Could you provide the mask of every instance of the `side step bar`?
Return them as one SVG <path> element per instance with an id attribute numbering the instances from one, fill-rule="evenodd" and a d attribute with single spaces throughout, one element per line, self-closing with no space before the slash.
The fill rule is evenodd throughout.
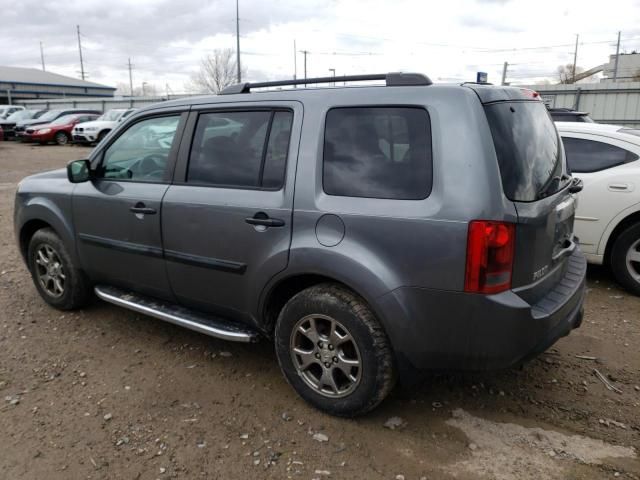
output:
<path id="1" fill-rule="evenodd" d="M 95 294 L 104 301 L 180 326 L 214 337 L 226 340 L 246 343 L 257 342 L 259 338 L 258 332 L 236 323 L 219 318 L 205 315 L 173 304 L 132 293 L 114 287 L 101 285 L 94 288 Z"/>

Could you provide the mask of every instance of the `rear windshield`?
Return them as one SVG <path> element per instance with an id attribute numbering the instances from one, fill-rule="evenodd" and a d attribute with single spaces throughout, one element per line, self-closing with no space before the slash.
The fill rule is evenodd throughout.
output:
<path id="1" fill-rule="evenodd" d="M 564 157 L 557 132 L 544 104 L 537 101 L 522 101 L 518 102 L 501 102 L 485 105 L 485 110 L 493 138 L 501 174 L 504 193 L 511 201 L 531 202 L 552 194 L 562 188 L 568 179 L 562 177 L 565 172 Z"/>

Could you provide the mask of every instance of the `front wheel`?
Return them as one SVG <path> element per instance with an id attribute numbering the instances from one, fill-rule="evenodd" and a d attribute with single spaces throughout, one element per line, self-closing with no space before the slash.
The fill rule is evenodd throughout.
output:
<path id="1" fill-rule="evenodd" d="M 624 230 L 615 240 L 611 253 L 611 267 L 616 280 L 629 291 L 640 296 L 640 223 L 637 223 Z"/>
<path id="2" fill-rule="evenodd" d="M 389 393 L 395 383 L 395 371 L 390 343 L 382 327 L 364 301 L 349 290 L 333 284 L 321 284 L 307 289 L 297 294 L 285 305 L 278 318 L 275 331 L 276 351 L 281 368 L 287 380 L 302 398 L 317 408 L 333 415 L 351 417 L 366 413 L 376 407 Z"/>
<path id="3" fill-rule="evenodd" d="M 72 310 L 84 306 L 91 299 L 91 286 L 84 272 L 76 267 L 61 239 L 52 229 L 44 228 L 36 232 L 31 239 L 28 248 L 28 264 L 34 284 L 40 295 L 47 303 L 56 308 L 63 310 Z"/>
<path id="4" fill-rule="evenodd" d="M 65 145 L 68 143 L 69 139 L 68 135 L 66 133 L 62 132 L 58 132 L 55 136 L 55 142 L 59 145 Z"/>

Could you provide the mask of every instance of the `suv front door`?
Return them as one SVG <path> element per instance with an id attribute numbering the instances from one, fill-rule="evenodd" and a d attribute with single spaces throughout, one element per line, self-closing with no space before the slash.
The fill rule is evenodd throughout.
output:
<path id="1" fill-rule="evenodd" d="M 223 105 L 210 106 L 191 113 L 185 130 L 174 181 L 163 198 L 162 231 L 167 269 L 172 289 L 179 301 L 187 306 L 246 322 L 255 321 L 255 307 L 263 287 L 272 276 L 286 268 L 291 237 L 294 178 L 303 108 L 297 102 L 275 102 L 268 105 L 257 105 L 225 110 Z"/>
<path id="2" fill-rule="evenodd" d="M 171 112 L 138 119 L 132 123 L 92 158 L 93 180 L 78 184 L 73 194 L 73 211 L 79 256 L 84 269 L 95 282 L 103 282 L 161 298 L 172 299 L 164 265 L 160 226 L 161 202 L 171 179 L 183 127 L 187 113 Z"/>

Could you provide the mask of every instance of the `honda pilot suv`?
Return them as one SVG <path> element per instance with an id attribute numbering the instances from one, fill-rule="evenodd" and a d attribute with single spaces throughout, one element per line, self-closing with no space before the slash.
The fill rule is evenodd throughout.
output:
<path id="1" fill-rule="evenodd" d="M 86 160 L 73 161 L 67 168 L 30 176 L 19 184 L 15 206 L 15 228 L 18 244 L 42 299 L 62 310 L 81 308 L 95 295 L 108 302 L 221 339 L 243 342 L 272 339 L 283 374 L 300 396 L 320 409 L 339 416 L 354 416 L 371 410 L 384 399 L 398 379 L 421 370 L 503 368 L 519 364 L 541 352 L 581 323 L 586 264 L 573 235 L 575 194 L 582 186 L 568 174 L 561 141 L 544 104 L 527 90 L 478 84 L 436 85 L 420 73 L 345 77 L 345 82 L 382 81 L 386 84 L 333 88 L 273 89 L 303 83 L 321 84 L 335 81 L 328 78 L 233 85 L 216 96 L 180 99 L 137 110 L 106 137 Z"/>

